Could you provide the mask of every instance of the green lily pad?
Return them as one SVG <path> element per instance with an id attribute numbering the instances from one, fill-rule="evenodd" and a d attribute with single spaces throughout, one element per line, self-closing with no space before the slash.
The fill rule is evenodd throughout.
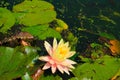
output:
<path id="1" fill-rule="evenodd" d="M 15 16 L 14 18 L 13 13 L 8 10 L 4 8 L 0 8 L 0 32 L 4 33 L 8 32 L 6 31 L 9 30 L 15 23 Z"/>
<path id="2" fill-rule="evenodd" d="M 25 31 L 30 33 L 35 36 L 36 36 L 40 39 L 43 40 L 50 37 L 55 37 L 59 39 L 61 38 L 61 37 L 60 33 L 49 27 L 49 25 L 45 24 L 47 25 L 41 25 L 28 27 L 23 28 L 22 31 Z"/>
<path id="3" fill-rule="evenodd" d="M 76 77 L 73 77 L 68 80 L 80 80 Z M 89 79 L 84 79 L 87 80 Z"/>
<path id="4" fill-rule="evenodd" d="M 19 4 L 14 6 L 13 8 L 13 12 L 14 11 L 16 15 L 18 14 L 22 14 L 20 15 L 17 16 L 17 21 L 18 20 L 20 24 L 22 24 L 26 26 L 32 26 L 40 24 L 44 24 L 49 23 L 55 19 L 56 17 L 56 12 L 54 10 L 54 6 L 51 4 L 45 1 L 40 1 L 34 0 L 36 1 L 25 1 Z"/>
<path id="5" fill-rule="evenodd" d="M 120 65 L 120 59 L 119 59 L 112 57 L 105 55 L 107 56 L 101 57 L 103 58 L 98 59 L 93 63 L 85 63 L 81 65 L 78 65 L 74 71 L 73 70 L 73 74 L 76 75 L 74 76 L 81 80 L 83 80 L 85 78 L 88 80 L 108 80 L 112 78 L 118 71 L 120 67 L 119 63 Z"/>
<path id="6" fill-rule="evenodd" d="M 63 79 L 59 76 L 57 75 L 53 76 L 55 75 L 49 75 L 45 76 L 44 74 L 40 76 L 39 80 L 61 80 Z"/>
<path id="7" fill-rule="evenodd" d="M 14 48 L 6 47 L 0 47 L 0 66 L 1 64 L 0 69 L 0 78 L 2 78 L 2 80 L 11 80 L 21 76 L 25 74 L 28 64 L 31 62 L 36 55 L 36 50 L 34 48 L 30 47 L 22 47 L 24 48 L 18 47 Z"/>

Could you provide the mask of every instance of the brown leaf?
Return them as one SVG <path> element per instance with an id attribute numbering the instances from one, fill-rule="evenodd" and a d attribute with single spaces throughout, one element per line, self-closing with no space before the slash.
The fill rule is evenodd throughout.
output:
<path id="1" fill-rule="evenodd" d="M 110 45 L 111 43 L 110 50 L 112 51 L 112 55 L 116 55 L 120 54 L 120 41 L 119 41 L 115 39 L 114 40 L 110 40 Z"/>

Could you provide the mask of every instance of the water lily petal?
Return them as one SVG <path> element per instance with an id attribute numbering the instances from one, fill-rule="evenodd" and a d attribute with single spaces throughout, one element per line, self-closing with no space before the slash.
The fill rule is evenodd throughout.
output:
<path id="1" fill-rule="evenodd" d="M 56 38 L 54 38 L 53 43 L 53 52 L 57 47 L 57 42 Z"/>
<path id="2" fill-rule="evenodd" d="M 57 68 L 56 64 L 55 64 L 51 66 L 52 73 L 55 73 Z"/>
<path id="3" fill-rule="evenodd" d="M 59 46 L 64 44 L 64 43 L 63 39 L 61 39 L 58 45 Z"/>
<path id="4" fill-rule="evenodd" d="M 69 58 L 73 56 L 76 52 L 75 51 L 71 51 L 67 54 L 67 58 Z"/>
<path id="5" fill-rule="evenodd" d="M 68 73 L 66 74 L 70 75 L 69 70 L 66 66 L 63 70 L 66 72 L 64 73 Z"/>
<path id="6" fill-rule="evenodd" d="M 45 70 L 49 68 L 50 68 L 51 64 L 50 63 L 46 63 L 42 69 Z"/>
<path id="7" fill-rule="evenodd" d="M 69 71 L 71 71 L 73 70 L 69 68 Z"/>
<path id="8" fill-rule="evenodd" d="M 62 73 L 64 73 L 63 67 L 61 65 L 57 65 L 58 70 Z"/>
<path id="9" fill-rule="evenodd" d="M 69 47 L 69 42 L 66 42 L 64 45 L 67 47 Z"/>
<path id="10" fill-rule="evenodd" d="M 49 63 L 53 65 L 54 63 L 55 65 L 55 60 L 52 59 L 52 57 L 49 61 Z"/>
<path id="11" fill-rule="evenodd" d="M 49 56 L 42 56 L 38 58 L 40 59 L 39 60 L 45 61 L 49 61 L 50 60 Z"/>
<path id="12" fill-rule="evenodd" d="M 67 67 L 74 69 L 75 69 L 75 67 L 71 65 L 70 65 Z"/>
<path id="13" fill-rule="evenodd" d="M 44 44 L 44 45 L 46 49 L 50 56 L 51 56 L 53 51 L 52 52 L 52 47 L 46 40 Z"/>
<path id="14" fill-rule="evenodd" d="M 66 59 L 66 60 L 61 63 L 61 64 L 66 65 L 72 64 L 76 64 L 76 62 L 69 59 Z"/>

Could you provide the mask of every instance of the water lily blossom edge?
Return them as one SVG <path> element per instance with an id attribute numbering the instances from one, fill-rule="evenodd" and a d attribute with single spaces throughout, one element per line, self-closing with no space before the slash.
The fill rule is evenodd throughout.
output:
<path id="1" fill-rule="evenodd" d="M 72 69 L 76 68 L 72 65 L 76 64 L 76 62 L 69 59 L 71 57 L 75 54 L 75 51 L 70 51 L 69 43 L 67 41 L 65 44 L 62 38 L 58 44 L 56 38 L 54 38 L 53 42 L 53 46 L 52 46 L 46 41 L 45 40 L 44 45 L 49 55 L 45 56 L 41 56 L 40 55 L 39 60 L 47 62 L 42 69 L 45 70 L 51 67 L 52 73 L 55 73 L 57 69 L 62 73 L 64 73 L 64 72 L 68 74 L 69 76 L 70 73 L 68 72 L 73 70 Z"/>

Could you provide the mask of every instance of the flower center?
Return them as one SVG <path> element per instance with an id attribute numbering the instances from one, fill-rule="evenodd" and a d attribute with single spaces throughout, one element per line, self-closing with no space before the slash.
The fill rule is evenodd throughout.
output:
<path id="1" fill-rule="evenodd" d="M 53 56 L 54 59 L 58 61 L 60 61 L 60 62 L 65 60 L 68 53 L 69 52 L 69 48 L 64 46 L 61 47 L 60 45 L 56 50 Z"/>
<path id="2" fill-rule="evenodd" d="M 68 51 L 66 48 L 59 48 L 60 54 L 64 56 Z"/>

